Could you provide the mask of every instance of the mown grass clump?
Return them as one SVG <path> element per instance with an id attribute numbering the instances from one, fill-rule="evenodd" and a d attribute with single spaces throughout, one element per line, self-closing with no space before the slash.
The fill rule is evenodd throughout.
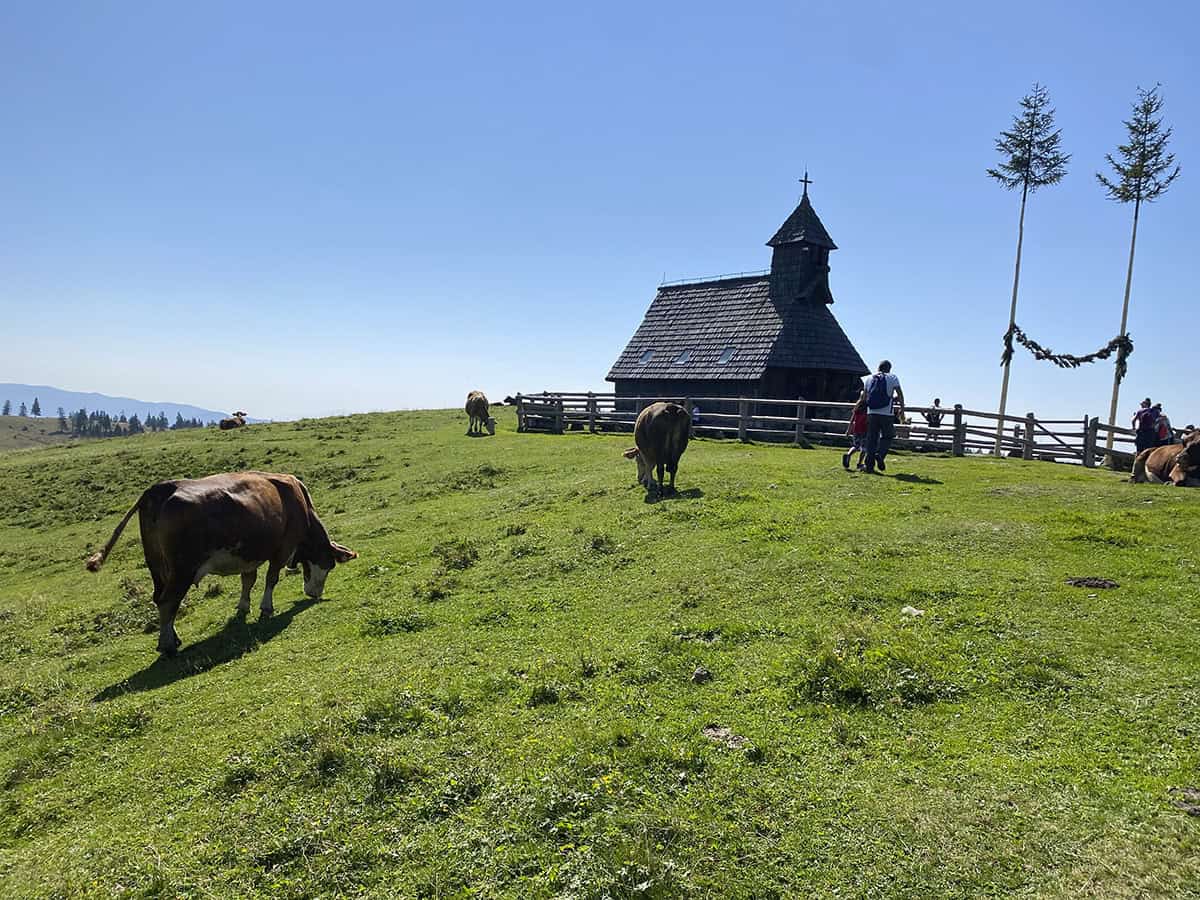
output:
<path id="1" fill-rule="evenodd" d="M 375 802 L 379 802 L 410 790 L 426 778 L 428 774 L 423 767 L 393 752 L 380 752 L 367 764 L 371 777 L 371 788 L 370 799 Z"/>
<path id="2" fill-rule="evenodd" d="M 433 554 L 440 559 L 442 566 L 449 570 L 464 570 L 471 567 L 478 560 L 479 554 L 478 547 L 474 542 L 465 540 L 453 540 L 439 543 L 432 548 Z"/>
<path id="3" fill-rule="evenodd" d="M 458 586 L 458 581 L 443 573 L 438 573 L 421 583 L 413 586 L 412 592 L 414 599 L 430 603 L 434 603 L 447 599 Z"/>
<path id="4" fill-rule="evenodd" d="M 963 690 L 955 681 L 945 659 L 936 657 L 917 642 L 910 631 L 896 631 L 870 622 L 858 622 L 812 637 L 791 663 L 785 683 L 798 701 L 845 706 L 916 706 L 959 697 Z"/>
<path id="5" fill-rule="evenodd" d="M 380 696 L 368 701 L 357 714 L 351 716 L 348 725 L 353 731 L 361 734 L 365 733 L 393 735 L 405 734 L 416 730 L 430 719 L 430 711 L 420 699 L 409 691 L 402 691 L 397 693 Z"/>
<path id="6" fill-rule="evenodd" d="M 374 637 L 381 637 L 416 632 L 431 627 L 433 623 L 429 618 L 414 610 L 393 613 L 374 615 L 366 619 L 361 629 L 363 636 Z"/>
<path id="7" fill-rule="evenodd" d="M 562 698 L 560 686 L 554 683 L 542 683 L 534 686 L 531 690 L 526 704 L 531 708 L 542 706 L 558 704 Z"/>

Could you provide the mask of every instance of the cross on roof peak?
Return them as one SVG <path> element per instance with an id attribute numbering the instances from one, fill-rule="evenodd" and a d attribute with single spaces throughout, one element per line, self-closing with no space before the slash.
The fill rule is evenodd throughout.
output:
<path id="1" fill-rule="evenodd" d="M 803 196 L 807 196 L 808 189 L 808 185 L 813 183 L 808 177 L 808 173 L 807 168 L 804 173 L 804 177 L 798 181 L 803 184 Z"/>

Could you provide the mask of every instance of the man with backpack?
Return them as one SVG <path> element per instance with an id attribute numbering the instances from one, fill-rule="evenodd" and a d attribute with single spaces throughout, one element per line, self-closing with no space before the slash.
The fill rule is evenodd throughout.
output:
<path id="1" fill-rule="evenodd" d="M 1144 450 L 1156 446 L 1158 441 L 1158 427 L 1159 411 L 1152 407 L 1152 402 L 1150 398 L 1145 398 L 1141 403 L 1139 409 L 1132 418 L 1132 426 L 1135 431 L 1135 439 L 1136 453 L 1140 453 Z"/>
<path id="2" fill-rule="evenodd" d="M 885 459 L 895 435 L 895 414 L 903 414 L 904 400 L 898 377 L 891 373 L 892 363 L 885 359 L 879 363 L 877 373 L 867 380 L 864 392 L 867 404 L 868 424 L 864 472 L 886 471 Z M 893 408 L 893 395 L 897 402 Z"/>

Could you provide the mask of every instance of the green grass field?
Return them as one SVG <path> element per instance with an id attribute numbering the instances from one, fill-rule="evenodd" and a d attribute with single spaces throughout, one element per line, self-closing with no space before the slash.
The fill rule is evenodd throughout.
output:
<path id="1" fill-rule="evenodd" d="M 1200 492 L 1128 483 L 1113 473 L 1009 460 L 893 455 L 886 478 L 843 473 L 837 451 L 698 440 L 683 456 L 676 497 L 648 504 L 621 452 L 629 435 L 519 435 L 505 413 L 494 438 L 466 439 L 462 412 L 413 412 L 143 436 L 0 456 L 0 896 L 772 897 L 1195 896 L 1200 889 L 1200 820 L 1174 805 L 1200 784 L 1200 550 L 1196 528 Z M 176 660 L 157 659 L 149 583 L 134 524 L 97 576 L 82 567 L 144 488 L 157 480 L 249 468 L 296 473 L 305 480 L 333 537 L 362 555 L 332 574 L 322 602 L 303 601 L 300 577 L 282 579 L 270 622 L 234 618 L 239 580 L 209 578 L 190 592 L 177 627 L 185 644 Z M 1075 575 L 1117 580 L 1114 590 L 1068 587 Z"/>
<path id="2" fill-rule="evenodd" d="M 0 452 L 18 449 L 38 448 L 60 444 L 75 440 L 74 436 L 59 431 L 57 417 L 43 418 L 12 416 L 0 416 Z"/>

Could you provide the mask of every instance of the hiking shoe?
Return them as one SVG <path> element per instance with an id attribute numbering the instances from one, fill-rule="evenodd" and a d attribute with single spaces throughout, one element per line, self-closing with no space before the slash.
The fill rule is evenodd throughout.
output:
<path id="1" fill-rule="evenodd" d="M 849 451 L 842 455 L 842 464 L 844 469 L 849 470 L 849 463 L 851 454 Z"/>
<path id="2" fill-rule="evenodd" d="M 883 459 L 879 459 L 876 461 L 876 465 L 879 471 L 882 472 L 886 471 L 886 466 Z"/>

